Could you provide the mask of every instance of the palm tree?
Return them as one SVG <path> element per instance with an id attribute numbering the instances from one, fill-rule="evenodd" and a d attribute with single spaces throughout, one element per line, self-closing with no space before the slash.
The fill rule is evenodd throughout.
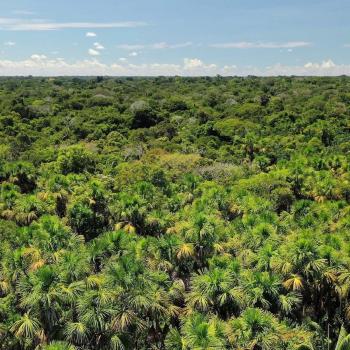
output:
<path id="1" fill-rule="evenodd" d="M 30 310 L 40 322 L 46 339 L 51 340 L 53 336 L 61 328 L 61 321 L 64 316 L 64 306 L 72 306 L 78 296 L 82 294 L 83 286 L 77 282 L 66 285 L 63 280 L 60 280 L 58 265 L 50 265 L 46 264 L 41 267 L 31 272 L 26 276 L 21 278 L 18 283 L 17 292 L 20 297 L 20 307 L 26 310 Z"/>
<path id="2" fill-rule="evenodd" d="M 165 348 L 168 350 L 185 350 L 189 347 L 186 346 L 186 341 L 177 328 L 171 327 L 165 338 Z"/>
<path id="3" fill-rule="evenodd" d="M 89 331 L 85 323 L 79 322 L 67 322 L 66 326 L 65 327 L 64 333 L 66 340 L 73 344 L 82 345 L 88 343 L 89 339 Z"/>
<path id="4" fill-rule="evenodd" d="M 283 294 L 279 296 L 279 307 L 281 311 L 282 314 L 286 315 L 290 315 L 300 306 L 302 302 L 302 298 L 300 294 L 295 292 L 291 292 L 285 295 L 283 295 Z"/>
<path id="5" fill-rule="evenodd" d="M 58 216 L 62 218 L 66 215 L 66 208 L 69 198 L 69 194 L 73 191 L 70 187 L 69 182 L 66 176 L 59 174 L 55 174 L 47 180 L 40 192 L 38 194 L 39 198 L 43 200 L 47 200 L 52 197 L 55 202 L 55 211 Z"/>
<path id="6" fill-rule="evenodd" d="M 203 314 L 195 313 L 184 322 L 182 329 L 183 337 L 174 336 L 174 331 L 168 338 L 167 344 L 173 347 L 171 343 L 175 340 L 179 340 L 183 345 L 181 349 L 178 344 L 177 349 L 210 350 L 226 349 L 227 344 L 224 335 L 224 324 L 218 319 L 215 318 L 208 320 Z"/>
<path id="7" fill-rule="evenodd" d="M 76 350 L 76 347 L 66 342 L 62 341 L 54 341 L 50 343 L 46 345 L 45 345 L 40 349 L 42 350 Z"/>
<path id="8" fill-rule="evenodd" d="M 191 289 L 186 298 L 186 302 L 188 310 L 189 311 L 195 310 L 203 312 L 208 312 L 210 311 L 219 315 L 225 318 L 229 317 L 233 313 L 238 311 L 241 303 L 239 296 L 237 285 L 237 277 L 227 269 L 212 268 L 208 271 L 205 271 L 192 277 Z"/>
<path id="9" fill-rule="evenodd" d="M 271 313 L 255 308 L 247 308 L 241 315 L 240 317 L 230 320 L 227 325 L 225 333 L 231 346 L 235 349 L 260 349 L 264 350 L 275 349 L 283 349 L 287 348 L 294 349 L 312 349 L 312 333 L 300 328 L 290 328 L 284 324 L 279 322 Z"/>
<path id="10" fill-rule="evenodd" d="M 244 277 L 243 284 L 243 288 L 247 298 L 249 306 L 260 307 L 268 310 L 270 309 L 274 309 L 278 303 L 279 297 L 281 293 L 281 289 L 282 285 L 279 276 L 271 274 L 267 272 L 252 272 L 248 271 Z"/>
<path id="11" fill-rule="evenodd" d="M 342 325 L 340 330 L 337 342 L 335 348 L 335 350 L 349 350 L 350 348 L 350 335 L 346 330 L 344 326 L 345 325 Z"/>
<path id="12" fill-rule="evenodd" d="M 205 215 L 204 213 L 200 213 L 195 212 L 190 222 L 189 229 L 185 228 L 184 233 L 185 242 L 190 244 L 189 247 L 193 245 L 195 251 L 196 261 L 197 268 L 200 269 L 206 266 L 206 260 L 215 253 L 215 245 L 224 234 L 223 223 L 221 219 L 212 215 Z"/>
<path id="13" fill-rule="evenodd" d="M 12 207 L 5 210 L 1 213 L 1 216 L 6 219 L 15 221 L 17 224 L 22 226 L 29 225 L 35 220 L 39 218 L 43 214 L 49 212 L 49 208 L 48 204 L 40 200 L 34 195 L 27 195 L 16 199 Z"/>
<path id="14" fill-rule="evenodd" d="M 32 345 L 32 344 L 45 342 L 46 340 L 45 336 L 41 327 L 39 320 L 28 313 L 23 314 L 18 320 L 14 322 L 10 329 L 11 332 L 19 339 L 22 344 Z"/>
<path id="15" fill-rule="evenodd" d="M 298 291 L 302 290 L 303 286 L 303 281 L 302 277 L 295 274 L 292 274 L 283 284 L 286 289 L 289 290 Z"/>
<path id="16" fill-rule="evenodd" d="M 7 163 L 4 169 L 9 181 L 20 187 L 22 193 L 28 193 L 34 190 L 36 186 L 36 172 L 34 166 L 28 162 L 19 161 L 11 163 Z"/>

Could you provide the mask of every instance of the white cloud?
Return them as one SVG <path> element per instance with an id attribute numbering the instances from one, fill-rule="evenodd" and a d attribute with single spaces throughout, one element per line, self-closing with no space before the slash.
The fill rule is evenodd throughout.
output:
<path id="1" fill-rule="evenodd" d="M 94 49 L 90 48 L 88 51 L 89 55 L 94 56 L 99 56 L 100 54 L 100 52 Z"/>
<path id="2" fill-rule="evenodd" d="M 216 48 L 231 49 L 229 48 L 236 49 L 252 49 L 256 48 L 267 49 L 273 49 L 288 48 L 286 49 L 294 48 L 307 47 L 311 45 L 311 43 L 303 41 L 293 41 L 291 42 L 280 43 L 268 42 L 240 42 L 224 43 L 220 43 L 209 45 L 212 47 Z"/>
<path id="3" fill-rule="evenodd" d="M 192 42 L 187 42 L 175 44 L 169 44 L 165 42 L 157 42 L 159 43 L 147 44 L 125 44 L 117 45 L 117 48 L 125 50 L 133 51 L 137 50 L 146 49 L 156 49 L 154 50 L 163 49 L 174 49 L 188 47 L 193 45 Z"/>
<path id="4" fill-rule="evenodd" d="M 86 37 L 95 37 L 98 35 L 96 33 L 92 32 L 87 32 L 86 35 Z"/>
<path id="5" fill-rule="evenodd" d="M 47 56 L 42 54 L 32 54 L 30 58 L 34 61 L 38 62 L 39 61 L 43 61 L 47 59 Z"/>
<path id="6" fill-rule="evenodd" d="M 232 72 L 235 72 L 237 69 L 238 68 L 237 65 L 225 65 L 222 70 L 223 71 L 223 75 L 232 75 Z"/>
<path id="7" fill-rule="evenodd" d="M 326 61 L 324 61 L 321 63 L 315 63 L 309 62 L 304 65 L 305 68 L 312 69 L 328 69 L 335 68 L 336 66 L 334 62 L 330 59 Z"/>
<path id="8" fill-rule="evenodd" d="M 134 51 L 129 54 L 130 57 L 134 57 L 138 56 L 138 52 Z"/>
<path id="9" fill-rule="evenodd" d="M 3 44 L 6 46 L 15 46 L 16 44 L 16 43 L 12 41 L 8 41 Z"/>
<path id="10" fill-rule="evenodd" d="M 35 12 L 26 10 L 15 10 L 11 12 L 16 15 L 31 16 L 36 14 Z"/>
<path id="11" fill-rule="evenodd" d="M 50 59 L 44 55 L 38 54 L 34 54 L 28 59 L 20 61 L 0 60 L 0 75 L 4 76 L 21 75 L 48 76 L 66 75 L 70 76 L 74 75 L 78 76 L 95 75 L 128 76 L 147 76 L 170 75 L 210 75 L 208 68 L 212 65 L 205 65 L 202 61 L 195 59 L 190 59 L 182 64 L 164 64 L 160 63 L 140 64 L 134 64 L 128 63 L 126 59 L 118 62 L 120 63 L 107 64 L 101 63 L 95 58 L 88 60 L 79 61 L 71 63 L 59 58 Z"/>
<path id="12" fill-rule="evenodd" d="M 226 76 L 234 75 L 245 76 L 250 75 L 265 76 L 288 75 L 307 76 L 311 75 L 320 76 L 327 76 L 350 75 L 350 64 L 336 64 L 330 59 L 320 62 L 308 62 L 304 64 L 293 66 L 277 64 L 267 67 L 261 68 L 249 66 L 238 66 L 233 64 L 222 66 L 204 62 L 197 58 L 186 58 L 182 63 L 176 64 L 151 63 L 147 64 L 132 64 L 125 60 L 119 60 L 112 64 L 106 64 L 99 61 L 96 57 L 86 60 L 73 62 L 69 62 L 62 58 L 55 58 L 51 59 L 42 54 L 34 54 L 26 60 L 17 61 L 9 60 L 0 60 L 0 76 L 26 75 L 43 76 L 68 75 L 68 76 L 77 75 L 77 76 L 96 75 L 127 76 L 156 76 L 160 75 L 171 76 L 177 75 L 188 76 L 214 76 L 218 74 Z"/>
<path id="13" fill-rule="evenodd" d="M 185 58 L 184 61 L 184 67 L 185 69 L 189 69 L 198 68 L 203 66 L 203 62 L 199 59 L 196 58 L 192 59 Z"/>
<path id="14" fill-rule="evenodd" d="M 202 71 L 202 70 L 207 72 L 207 74 L 216 69 L 218 67 L 214 64 L 205 65 L 200 59 L 196 58 L 193 59 L 185 58 L 183 67 L 185 71 L 191 71 L 193 70 L 198 71 Z"/>
<path id="15" fill-rule="evenodd" d="M 159 42 L 161 43 L 156 43 L 151 45 L 150 47 L 154 49 L 174 49 L 188 47 L 192 45 L 192 42 L 188 42 L 176 44 L 169 44 L 165 42 Z"/>
<path id="16" fill-rule="evenodd" d="M 330 59 L 317 63 L 319 62 L 307 62 L 306 64 L 298 66 L 290 66 L 279 64 L 268 67 L 264 70 L 258 71 L 258 75 L 272 75 L 270 76 L 279 75 L 286 75 L 309 76 L 329 76 L 350 75 L 350 64 L 348 65 L 343 64 L 337 65 Z"/>
<path id="17" fill-rule="evenodd" d="M 123 57 L 119 58 L 119 61 L 124 62 L 128 61 L 127 60 L 127 58 Z"/>
<path id="18" fill-rule="evenodd" d="M 93 44 L 95 49 L 98 50 L 103 50 L 106 48 L 104 46 L 97 42 L 96 42 Z"/>
<path id="19" fill-rule="evenodd" d="M 43 55 L 36 54 L 31 56 L 29 59 L 21 61 L 0 60 L 0 75 L 7 76 L 21 75 L 48 76 L 66 76 L 109 75 L 121 76 L 154 75 L 169 75 L 181 74 L 181 69 L 180 65 L 162 64 L 155 63 L 151 64 L 131 65 L 133 64 L 120 64 L 116 63 L 109 65 L 100 62 L 96 59 L 86 60 L 69 63 L 63 59 L 49 59 Z"/>
<path id="20" fill-rule="evenodd" d="M 169 45 L 165 42 L 161 42 L 159 43 L 155 43 L 150 46 L 154 49 L 165 49 L 169 48 Z"/>
<path id="21" fill-rule="evenodd" d="M 141 45 L 137 44 L 135 45 L 124 44 L 120 45 L 117 45 L 117 48 L 120 49 L 127 50 L 131 51 L 138 50 L 145 48 L 145 45 Z"/>
<path id="22" fill-rule="evenodd" d="M 47 56 L 34 54 L 28 59 L 20 61 L 0 60 L 0 75 L 36 75 L 43 76 L 66 75 L 99 75 L 108 73 L 106 65 L 99 63 L 96 59 L 90 60 L 78 61 L 74 63 L 69 63 L 62 59 L 48 59 Z"/>
<path id="23" fill-rule="evenodd" d="M 32 20 L 13 18 L 6 18 L 2 17 L 0 20 L 0 30 L 19 31 L 45 31 L 65 29 L 79 29 L 108 28 L 127 28 L 138 27 L 148 25 L 144 22 L 125 21 L 121 22 L 52 22 L 39 19 Z"/>

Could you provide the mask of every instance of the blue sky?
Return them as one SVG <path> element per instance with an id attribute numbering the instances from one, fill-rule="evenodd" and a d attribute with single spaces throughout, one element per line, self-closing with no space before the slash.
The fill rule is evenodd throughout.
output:
<path id="1" fill-rule="evenodd" d="M 258 75 L 297 74 L 327 75 L 350 74 L 350 0 L 159 0 L 12 0 L 1 3 L 0 26 L 0 75 L 66 75 L 106 74 L 113 75 L 216 75 L 239 75 L 254 74 Z"/>

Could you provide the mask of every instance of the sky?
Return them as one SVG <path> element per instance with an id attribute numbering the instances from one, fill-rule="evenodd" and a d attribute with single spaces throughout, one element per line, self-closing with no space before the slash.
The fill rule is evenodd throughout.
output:
<path id="1" fill-rule="evenodd" d="M 124 76 L 183 75 L 187 76 L 210 75 L 335 75 L 350 74 L 350 0 L 59 0 L 1 0 L 0 23 L 0 75 L 103 75 Z"/>

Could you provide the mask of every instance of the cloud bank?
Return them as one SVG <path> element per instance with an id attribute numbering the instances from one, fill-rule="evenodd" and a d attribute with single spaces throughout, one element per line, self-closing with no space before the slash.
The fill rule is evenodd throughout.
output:
<path id="1" fill-rule="evenodd" d="M 292 41 L 290 42 L 281 43 L 269 42 L 242 42 L 222 43 L 218 43 L 210 45 L 210 46 L 214 48 L 231 49 L 281 49 L 285 48 L 288 49 L 306 47 L 311 46 L 311 43 L 303 41 Z"/>
<path id="2" fill-rule="evenodd" d="M 127 21 L 115 22 L 55 22 L 47 21 L 39 19 L 31 19 L 9 18 L 0 17 L 0 30 L 15 31 L 48 31 L 66 29 L 97 29 L 120 28 L 129 28 L 145 26 L 148 24 L 144 22 Z M 92 34 L 87 36 L 93 36 Z"/>
<path id="3" fill-rule="evenodd" d="M 350 64 L 337 64 L 329 59 L 322 62 L 308 62 L 303 65 L 293 66 L 278 64 L 262 68 L 247 66 L 239 66 L 232 64 L 231 65 L 219 66 L 213 63 L 206 63 L 197 58 L 186 58 L 180 63 L 169 64 L 157 63 L 131 64 L 125 60 L 116 60 L 116 62 L 111 64 L 102 63 L 96 57 L 89 59 L 73 62 L 69 62 L 62 58 L 49 58 L 45 55 L 35 54 L 25 60 L 16 61 L 10 60 L 0 60 L 0 76 L 25 76 L 29 75 L 38 76 L 88 76 L 99 75 L 122 76 L 157 76 L 161 75 L 170 76 L 178 75 L 183 76 L 214 76 L 218 74 L 225 76 L 230 76 L 234 75 L 243 76 L 252 75 L 263 76 L 292 75 L 303 76 L 307 75 L 322 76 L 329 76 L 350 75 Z M 95 57 L 100 53 L 96 50 L 89 53 Z"/>
<path id="4" fill-rule="evenodd" d="M 170 44 L 166 42 L 158 42 L 160 43 L 146 44 L 123 44 L 117 45 L 117 48 L 125 50 L 134 51 L 134 50 L 149 49 L 159 50 L 166 49 L 175 49 L 189 47 L 193 45 L 193 43 L 191 42 L 187 42 L 174 44 Z"/>

